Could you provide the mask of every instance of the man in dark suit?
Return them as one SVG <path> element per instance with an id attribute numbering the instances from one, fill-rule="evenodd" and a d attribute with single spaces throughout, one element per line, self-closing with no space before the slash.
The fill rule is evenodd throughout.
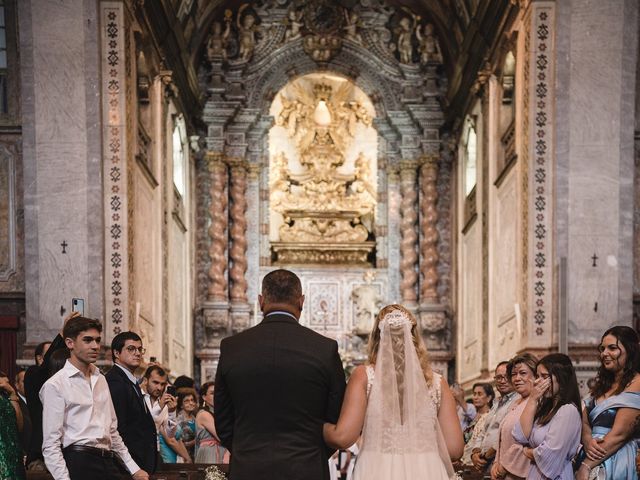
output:
<path id="1" fill-rule="evenodd" d="M 264 317 L 261 324 L 221 341 L 221 355 L 216 375 L 214 405 L 216 431 L 222 443 L 231 453 L 230 480 L 287 479 L 324 480 L 329 478 L 328 459 L 329 451 L 323 441 L 322 432 L 323 422 L 335 422 L 339 415 L 345 388 L 344 374 L 336 342 L 298 324 L 304 301 L 300 280 L 294 273 L 286 270 L 276 270 L 265 276 L 259 301 Z"/>
<path id="2" fill-rule="evenodd" d="M 149 473 L 155 472 L 156 467 L 156 459 L 157 441 L 155 424 L 146 404 L 140 387 L 134 374 L 135 370 L 140 366 L 144 350 L 141 339 L 136 333 L 127 331 L 119 334 L 113 338 L 111 346 L 114 365 L 106 375 L 107 381 L 118 421 L 118 430 L 122 439 L 133 459 L 141 469 Z"/>

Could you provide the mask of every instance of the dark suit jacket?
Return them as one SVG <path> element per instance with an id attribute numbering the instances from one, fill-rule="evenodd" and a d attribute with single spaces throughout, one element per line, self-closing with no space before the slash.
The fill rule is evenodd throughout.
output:
<path id="1" fill-rule="evenodd" d="M 43 363 L 41 366 L 33 365 L 29 367 L 25 373 L 24 383 L 25 385 L 25 395 L 29 412 L 32 428 L 29 444 L 27 450 L 27 465 L 33 461 L 38 459 L 43 460 L 42 451 L 43 436 L 42 425 L 42 415 L 43 407 L 39 395 L 40 390 L 49 377 L 50 361 L 52 355 L 55 351 L 66 348 L 64 340 L 59 333 L 54 339 L 43 358 Z"/>
<path id="2" fill-rule="evenodd" d="M 136 392 L 135 386 L 120 367 L 114 365 L 105 376 L 109 387 L 118 422 L 118 430 L 133 459 L 139 467 L 149 473 L 154 473 L 156 466 L 157 435 L 154 421 L 150 413 L 145 407 L 144 402 Z"/>
<path id="3" fill-rule="evenodd" d="M 230 480 L 290 479 L 295 480 L 324 480 L 329 478 L 328 452 L 321 433 L 324 421 L 335 423 L 338 419 L 345 388 L 345 380 L 336 342 L 302 326 L 291 316 L 279 314 L 268 315 L 259 325 L 221 341 L 221 354 L 216 376 L 214 400 L 215 425 L 222 444 L 231 451 Z"/>

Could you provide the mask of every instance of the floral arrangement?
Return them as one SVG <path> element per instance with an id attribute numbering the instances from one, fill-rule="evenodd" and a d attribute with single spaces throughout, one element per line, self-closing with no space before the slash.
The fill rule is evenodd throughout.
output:
<path id="1" fill-rule="evenodd" d="M 226 480 L 226 476 L 225 475 L 217 466 L 213 465 L 211 465 L 205 469 L 205 480 Z"/>

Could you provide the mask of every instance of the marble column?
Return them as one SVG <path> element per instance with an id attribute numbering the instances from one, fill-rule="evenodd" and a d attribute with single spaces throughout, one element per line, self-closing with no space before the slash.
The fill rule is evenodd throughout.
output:
<path id="1" fill-rule="evenodd" d="M 401 259 L 400 263 L 401 277 L 400 291 L 404 305 L 408 308 L 416 308 L 418 297 L 417 295 L 418 275 L 417 269 L 418 259 L 417 247 L 418 237 L 416 229 L 418 217 L 417 212 L 417 204 L 418 198 L 416 186 L 418 162 L 413 160 L 400 162 L 400 183 L 402 199 L 401 204 L 401 221 L 400 226 L 401 238 L 400 247 Z"/>
<path id="2" fill-rule="evenodd" d="M 246 216 L 247 202 L 246 198 L 248 163 L 242 159 L 228 159 L 230 174 L 230 188 L 229 192 L 230 206 L 229 211 L 230 215 L 230 246 L 229 251 L 230 267 L 229 271 L 230 285 L 231 316 L 232 330 L 236 332 L 246 329 L 249 325 L 250 319 L 250 308 L 247 298 L 247 282 L 246 278 L 247 264 L 247 221 Z"/>
<path id="3" fill-rule="evenodd" d="M 420 272 L 422 279 L 420 287 L 420 303 L 434 304 L 438 302 L 438 294 L 437 289 L 438 279 L 437 266 L 439 258 L 437 247 L 439 235 L 436 226 L 438 218 L 437 205 L 438 196 L 437 191 L 437 184 L 438 168 L 436 155 L 428 155 L 423 157 L 420 169 L 420 211 L 421 215 L 420 222 L 420 249 L 421 257 Z"/>
<path id="4" fill-rule="evenodd" d="M 439 155 L 432 154 L 421 157 L 420 176 L 420 274 L 421 278 L 420 291 L 420 304 L 419 311 L 420 323 L 427 346 L 430 350 L 448 350 L 447 330 L 448 322 L 445 306 L 440 304 L 437 288 L 438 284 L 438 273 L 437 269 L 439 260 L 438 247 L 439 236 L 437 228 L 438 214 L 437 208 L 438 198 L 437 188 Z"/>
<path id="5" fill-rule="evenodd" d="M 228 203 L 227 190 L 228 174 L 223 153 L 209 152 L 207 158 L 210 177 L 210 202 L 209 207 L 210 225 L 208 229 L 210 267 L 208 273 L 207 301 L 203 305 L 202 320 L 206 339 L 205 347 L 219 348 L 219 343 L 229 332 L 229 315 L 228 284 L 226 275 L 228 239 L 227 233 L 228 221 L 227 207 Z"/>

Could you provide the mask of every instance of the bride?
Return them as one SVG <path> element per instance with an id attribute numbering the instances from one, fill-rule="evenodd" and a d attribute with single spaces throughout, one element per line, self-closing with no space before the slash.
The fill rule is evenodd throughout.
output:
<path id="1" fill-rule="evenodd" d="M 447 383 L 442 376 L 432 371 L 413 315 L 401 305 L 388 305 L 379 312 L 369 342 L 368 364 L 356 367 L 351 375 L 338 422 L 324 425 L 324 439 L 329 446 L 344 449 L 355 443 L 362 431 L 362 444 L 354 472 L 354 480 L 409 479 L 423 478 L 427 471 L 431 480 L 455 478 L 451 460 L 461 458 L 464 445 L 454 400 Z"/>

